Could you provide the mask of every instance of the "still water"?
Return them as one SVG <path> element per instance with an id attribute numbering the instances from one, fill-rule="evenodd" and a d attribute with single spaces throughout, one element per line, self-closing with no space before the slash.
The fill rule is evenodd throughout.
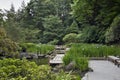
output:
<path id="1" fill-rule="evenodd" d="M 41 58 L 37 59 L 30 59 L 30 61 L 34 61 L 36 64 L 41 65 L 47 65 L 49 63 L 49 59 L 47 58 Z"/>

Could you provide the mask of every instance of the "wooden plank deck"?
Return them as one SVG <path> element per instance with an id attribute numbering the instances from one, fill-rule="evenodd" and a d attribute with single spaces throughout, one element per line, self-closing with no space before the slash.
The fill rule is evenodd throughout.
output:
<path id="1" fill-rule="evenodd" d="M 65 54 L 65 50 L 56 50 L 56 53 L 59 54 Z"/>
<path id="2" fill-rule="evenodd" d="M 64 54 L 56 54 L 56 55 L 53 59 L 48 62 L 51 64 L 62 64 L 64 62 L 62 60 L 64 56 Z"/>

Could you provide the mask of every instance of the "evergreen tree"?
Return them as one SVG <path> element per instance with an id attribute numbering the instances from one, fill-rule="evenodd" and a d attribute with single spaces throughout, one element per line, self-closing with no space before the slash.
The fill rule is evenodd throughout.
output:
<path id="1" fill-rule="evenodd" d="M 59 43 L 61 41 L 64 34 L 64 30 L 65 30 L 63 25 L 62 24 L 62 20 L 59 20 L 61 19 L 57 16 L 49 15 L 51 16 L 49 16 L 46 18 L 44 18 L 44 23 L 43 24 L 45 29 L 43 33 L 44 37 L 43 38 L 45 43 L 52 41 L 55 39 L 59 40 Z"/>
<path id="2" fill-rule="evenodd" d="M 0 28 L 0 55 L 6 57 L 17 57 L 20 55 L 18 54 L 19 46 L 17 44 L 10 39 L 8 38 L 7 37 L 5 30 L 2 28 Z"/>
<path id="3" fill-rule="evenodd" d="M 106 34 L 106 30 L 109 29 L 110 25 L 112 24 L 114 20 L 118 15 L 120 12 L 120 1 L 116 0 L 102 0 L 104 1 L 98 0 L 73 0 L 72 9 L 72 14 L 76 21 L 78 25 L 78 26 L 82 28 L 81 31 L 82 31 L 84 35 L 83 35 L 85 43 L 86 42 L 105 43 L 105 39 L 107 39 L 105 35 Z M 90 35 L 91 32 L 95 32 L 94 33 Z M 115 33 L 117 33 L 116 31 Z M 88 36 L 89 34 L 89 38 Z M 90 31 L 87 31 L 88 30 Z M 91 36 L 93 37 L 90 37 Z"/>

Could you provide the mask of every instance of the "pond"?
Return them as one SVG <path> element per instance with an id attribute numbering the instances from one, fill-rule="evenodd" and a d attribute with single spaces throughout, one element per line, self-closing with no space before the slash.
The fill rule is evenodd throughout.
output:
<path id="1" fill-rule="evenodd" d="M 103 60 L 93 60 L 89 61 L 89 67 L 93 69 L 93 72 L 88 72 L 82 80 L 120 80 L 120 68 L 119 68 L 111 62 Z"/>
<path id="2" fill-rule="evenodd" d="M 47 65 L 49 63 L 49 59 L 47 58 L 40 58 L 38 59 L 30 59 L 28 60 L 33 61 L 38 65 Z"/>

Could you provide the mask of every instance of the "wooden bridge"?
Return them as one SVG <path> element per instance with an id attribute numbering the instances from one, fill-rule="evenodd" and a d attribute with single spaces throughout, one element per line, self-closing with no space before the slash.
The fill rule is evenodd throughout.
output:
<path id="1" fill-rule="evenodd" d="M 53 52 L 54 56 L 53 58 L 49 60 L 49 64 L 51 65 L 55 65 L 62 64 L 64 62 L 62 60 L 65 54 L 65 52 L 69 49 L 64 47 L 64 46 L 56 46 L 56 48 L 54 54 Z"/>
<path id="2" fill-rule="evenodd" d="M 64 54 L 56 54 L 56 55 L 53 59 L 48 62 L 51 64 L 62 64 L 64 62 L 62 60 L 64 56 Z"/>

